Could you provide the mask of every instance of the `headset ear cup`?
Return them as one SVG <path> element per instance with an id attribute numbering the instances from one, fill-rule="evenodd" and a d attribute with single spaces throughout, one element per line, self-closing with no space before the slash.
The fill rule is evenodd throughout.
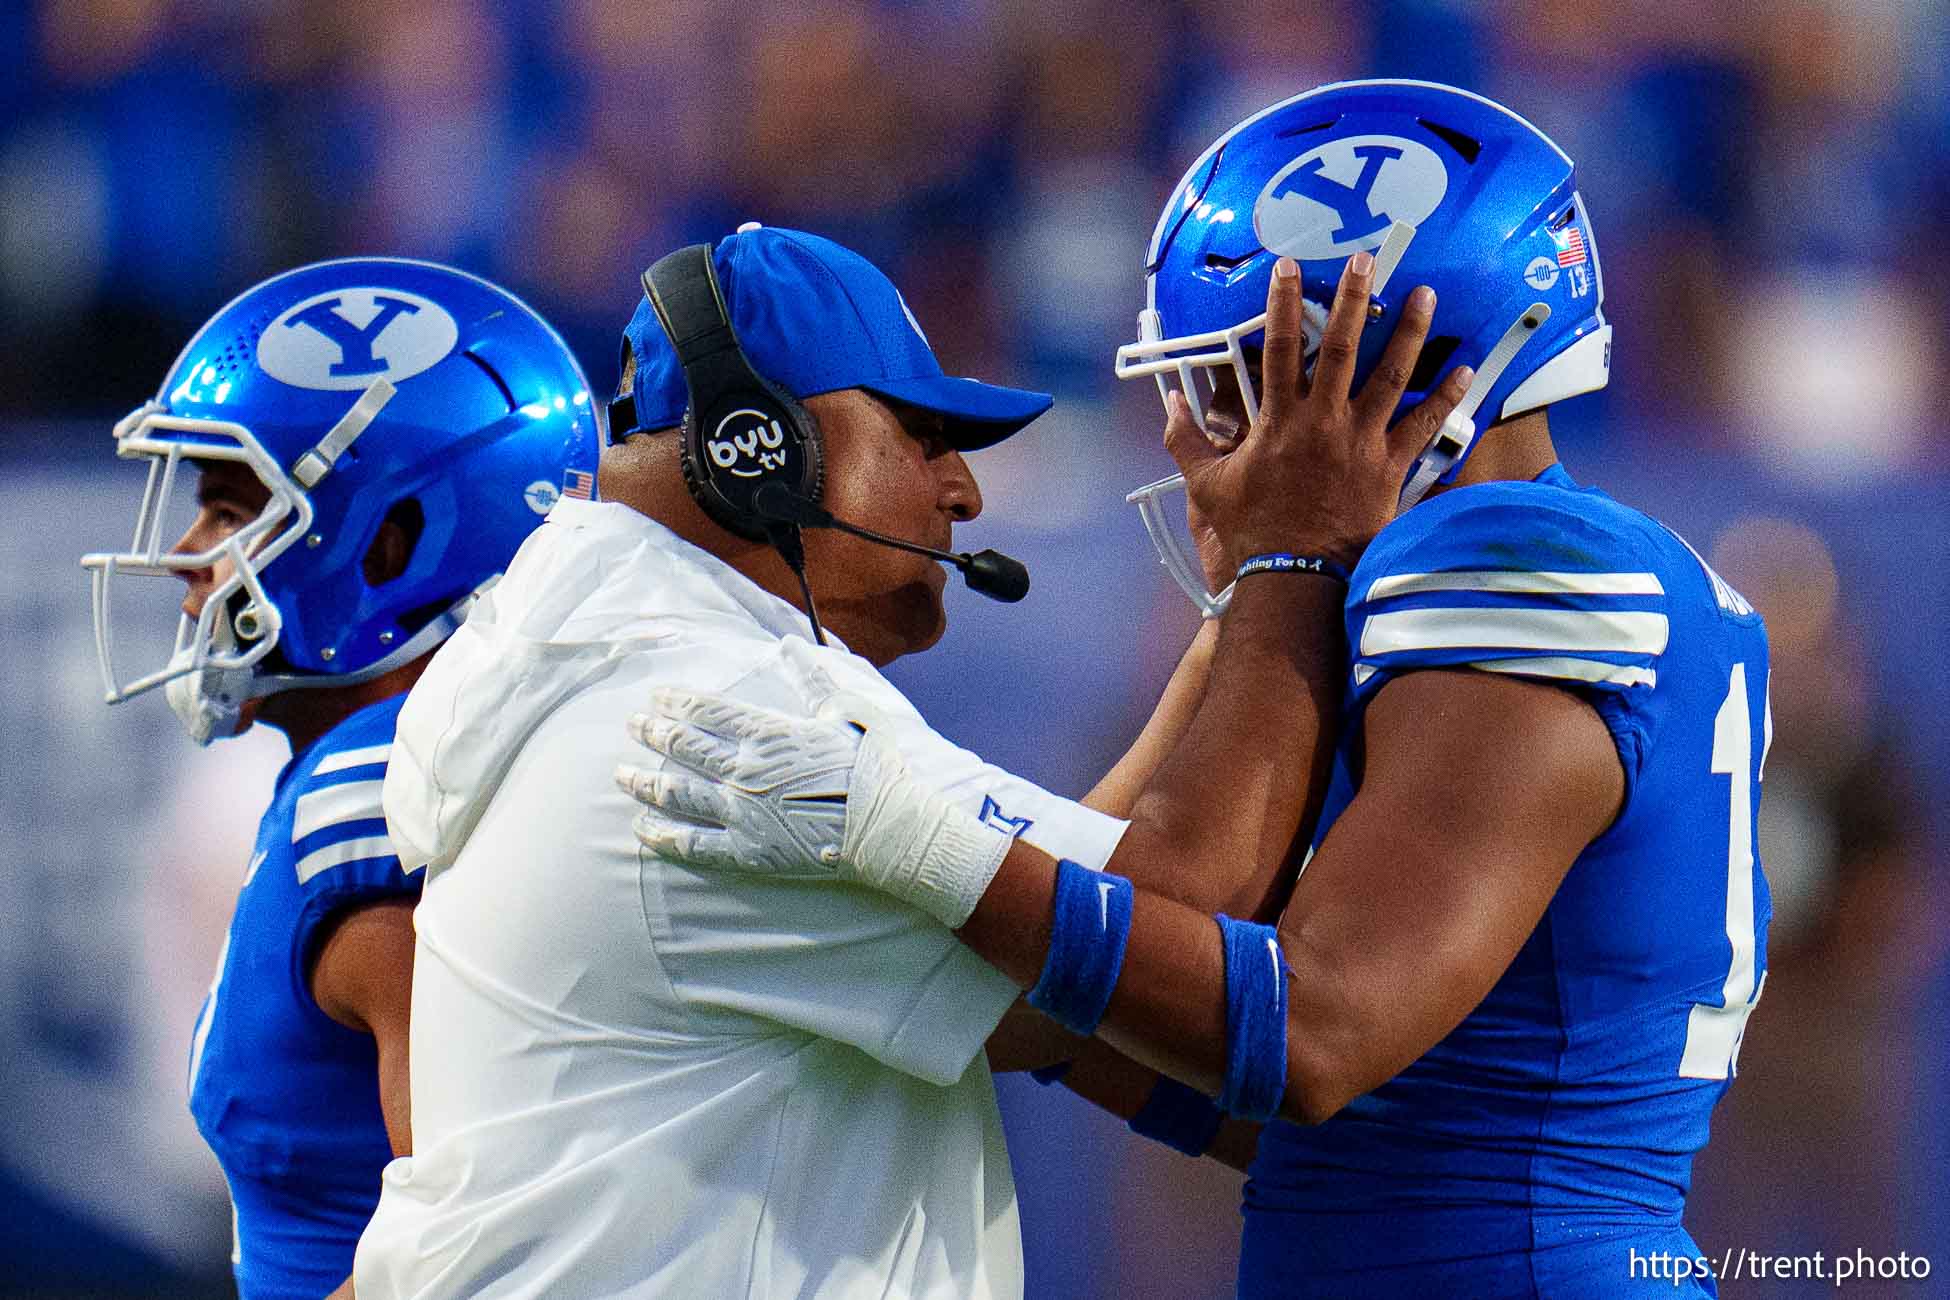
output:
<path id="1" fill-rule="evenodd" d="M 690 495 L 713 522 L 748 540 L 764 540 L 763 531 L 755 529 L 752 521 L 741 518 L 712 482 L 707 462 L 703 455 L 695 410 L 687 405 L 680 424 L 680 467 L 684 483 Z"/>
<path id="2" fill-rule="evenodd" d="M 823 503 L 824 473 L 824 458 L 823 435 L 817 420 L 805 406 L 781 390 L 777 390 L 783 405 L 792 417 L 792 425 L 803 449 L 803 468 L 799 483 L 794 489 L 797 494 L 817 504 Z"/>
<path id="3" fill-rule="evenodd" d="M 728 307 L 714 272 L 711 247 L 700 243 L 667 255 L 642 273 L 643 289 L 682 365 L 689 398 L 681 423 L 680 466 L 687 489 L 710 519 L 737 535 L 755 541 L 775 541 L 781 522 L 758 512 L 753 505 L 758 489 L 776 483 L 795 495 L 818 503 L 824 491 L 823 445 L 816 421 L 791 393 L 755 370 L 739 344 Z"/>
<path id="4" fill-rule="evenodd" d="M 817 422 L 806 408 L 781 389 L 753 373 L 763 389 L 729 394 L 718 408 L 732 402 L 748 411 L 762 411 L 776 421 L 784 441 L 784 466 L 798 465 L 796 473 L 770 472 L 754 483 L 750 477 L 725 481 L 721 476 L 732 471 L 713 460 L 695 409 L 687 406 L 680 429 L 680 466 L 688 491 L 714 522 L 748 540 L 761 541 L 770 539 L 772 522 L 744 505 L 759 486 L 768 481 L 779 482 L 794 493 L 817 503 L 823 498 L 823 441 Z"/>

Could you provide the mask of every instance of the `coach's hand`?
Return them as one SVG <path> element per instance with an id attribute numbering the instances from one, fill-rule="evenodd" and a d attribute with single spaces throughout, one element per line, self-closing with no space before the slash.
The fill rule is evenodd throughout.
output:
<path id="1" fill-rule="evenodd" d="M 795 717 L 718 695 L 661 687 L 652 693 L 650 712 L 634 715 L 627 723 L 632 737 L 667 760 L 659 769 L 619 765 L 616 783 L 645 806 L 632 825 L 639 842 L 659 856 L 717 869 L 850 880 L 887 892 L 957 928 L 967 920 L 1009 848 L 1010 839 L 912 777 L 882 724 L 844 695 L 829 694 L 817 717 Z"/>
<path id="2" fill-rule="evenodd" d="M 1387 423 L 1407 386 L 1432 320 L 1436 298 L 1426 286 L 1413 290 L 1383 355 L 1358 395 L 1349 392 L 1368 309 L 1374 264 L 1371 254 L 1359 253 L 1348 261 L 1324 330 L 1310 380 L 1304 366 L 1302 285 L 1296 262 L 1283 258 L 1276 263 L 1268 295 L 1258 418 L 1231 450 L 1220 450 L 1199 430 L 1181 393 L 1171 393 L 1165 444 L 1184 475 L 1193 509 L 1223 539 L 1231 566 L 1268 552 L 1290 552 L 1328 559 L 1352 570 L 1369 541 L 1393 519 L 1409 467 L 1463 396 L 1473 372 L 1465 367 L 1451 371 L 1434 392 L 1390 429 Z"/>

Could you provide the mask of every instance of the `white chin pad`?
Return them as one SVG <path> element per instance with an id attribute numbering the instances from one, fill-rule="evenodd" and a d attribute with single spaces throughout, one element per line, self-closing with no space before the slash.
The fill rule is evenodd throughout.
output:
<path id="1" fill-rule="evenodd" d="M 250 669 L 221 669 L 204 666 L 169 678 L 163 683 L 165 698 L 194 743 L 204 747 L 213 741 L 238 734 L 243 705 L 250 698 L 254 672 Z M 236 649 L 228 618 L 218 618 L 212 630 L 212 650 L 228 654 Z M 179 669 L 196 661 L 199 648 L 192 643 L 180 647 L 171 658 L 170 669 Z"/>

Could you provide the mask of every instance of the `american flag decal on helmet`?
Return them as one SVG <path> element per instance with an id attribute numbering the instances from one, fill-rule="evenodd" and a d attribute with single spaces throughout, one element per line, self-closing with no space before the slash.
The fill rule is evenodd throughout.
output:
<path id="1" fill-rule="evenodd" d="M 574 469 L 564 471 L 562 490 L 562 496 L 586 501 L 592 499 L 594 486 L 594 476 L 591 472 Z"/>
<path id="2" fill-rule="evenodd" d="M 1564 230 L 1550 232 L 1556 249 L 1559 268 L 1566 268 L 1586 263 L 1588 259 L 1585 241 L 1580 226 L 1575 223 L 1567 226 Z"/>

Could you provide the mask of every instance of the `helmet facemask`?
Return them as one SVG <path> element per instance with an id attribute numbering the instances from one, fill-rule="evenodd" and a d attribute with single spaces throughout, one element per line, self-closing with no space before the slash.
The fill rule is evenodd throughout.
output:
<path id="1" fill-rule="evenodd" d="M 1119 380 L 1152 376 L 1168 413 L 1173 389 L 1183 394 L 1196 425 L 1217 445 L 1226 446 L 1258 421 L 1258 345 L 1246 342 L 1263 334 L 1267 318 L 1264 311 L 1225 329 L 1164 339 L 1159 312 L 1149 306 L 1139 313 L 1139 341 L 1118 348 L 1114 368 Z M 1147 531 L 1168 573 L 1207 618 L 1222 614 L 1230 602 L 1231 584 L 1216 593 L 1209 590 L 1194 549 L 1174 522 L 1178 512 L 1167 509 L 1166 500 L 1186 487 L 1182 474 L 1175 473 L 1128 493 L 1127 502 L 1137 506 Z M 1377 251 L 1371 293 L 1378 299 L 1413 237 L 1414 227 L 1397 221 Z M 1328 308 L 1311 298 L 1302 298 L 1302 368 L 1310 377 L 1327 321 Z M 1212 418 L 1214 401 L 1228 380 L 1238 393 L 1246 424 L 1234 430 Z"/>
<path id="2" fill-rule="evenodd" d="M 1465 396 L 1418 457 L 1402 487 L 1401 509 L 1457 478 L 1477 443 L 1476 421 L 1491 425 L 1606 384 L 1610 344 L 1597 251 L 1569 155 L 1530 123 L 1504 106 L 1456 87 L 1410 80 L 1378 79 L 1320 86 L 1256 112 L 1220 136 L 1186 171 L 1161 211 L 1145 256 L 1146 300 L 1137 341 L 1118 351 L 1119 377 L 1154 376 L 1167 397 L 1174 378 L 1196 413 L 1214 384 L 1200 385 L 1198 373 L 1244 375 L 1252 335 L 1263 329 L 1263 295 L 1277 257 L 1299 262 L 1313 343 L 1345 257 L 1373 248 L 1376 276 L 1355 378 L 1381 355 L 1403 300 L 1384 291 L 1388 280 L 1431 286 L 1439 302 L 1430 338 L 1396 414 L 1427 398 L 1444 363 L 1469 362 L 1477 372 Z M 1185 548 L 1167 545 L 1159 497 L 1179 484 L 1174 476 L 1133 493 L 1167 566 L 1208 616 L 1224 608 L 1223 596 L 1206 591 Z"/>
<path id="3" fill-rule="evenodd" d="M 161 686 L 178 717 L 198 744 L 235 733 L 244 703 L 267 692 L 257 670 L 279 643 L 283 617 L 262 583 L 261 572 L 309 530 L 314 513 L 307 494 L 286 475 L 247 428 L 237 423 L 176 417 L 154 401 L 126 416 L 115 428 L 118 457 L 147 462 L 148 472 L 129 550 L 85 555 L 81 564 L 91 571 L 96 645 L 107 701 L 113 704 Z M 180 615 L 172 653 L 162 667 L 130 676 L 116 669 L 110 580 L 118 575 L 177 578 L 225 563 L 230 571 L 207 596 L 197 616 Z M 172 549 L 187 532 L 172 521 L 190 487 L 185 471 L 218 463 L 242 464 L 268 489 L 267 499 L 252 519 L 213 545 L 194 552 Z"/>
<path id="4" fill-rule="evenodd" d="M 1199 389 L 1209 399 L 1220 391 L 1219 367 L 1228 368 L 1237 388 L 1249 428 L 1258 418 L 1257 376 L 1244 340 L 1263 331 L 1267 315 L 1262 313 L 1226 330 L 1166 340 L 1146 339 L 1119 348 L 1116 373 L 1120 379 L 1154 374 L 1168 412 L 1172 382 L 1184 393 L 1201 430 L 1218 444 L 1227 441 L 1225 429 L 1215 431 Z M 1459 402 L 1414 461 L 1401 491 L 1399 509 L 1406 510 L 1419 502 L 1437 483 L 1451 480 L 1476 443 L 1476 413 L 1518 351 L 1551 316 L 1551 308 L 1541 301 L 1526 306 L 1490 350 Z M 1185 488 L 1183 474 L 1174 474 L 1129 492 L 1126 501 L 1136 507 L 1168 573 L 1207 618 L 1221 615 L 1229 604 L 1232 585 L 1217 593 L 1208 591 L 1199 561 L 1177 529 L 1164 499 Z M 1310 376 L 1326 319 L 1326 310 L 1309 298 L 1303 301 L 1303 367 Z M 1377 298 L 1413 232 L 1398 222 L 1396 234 L 1407 231 L 1384 269 L 1378 256 L 1373 294 Z M 1158 313 L 1149 309 L 1140 313 L 1140 333 L 1158 333 Z"/>

